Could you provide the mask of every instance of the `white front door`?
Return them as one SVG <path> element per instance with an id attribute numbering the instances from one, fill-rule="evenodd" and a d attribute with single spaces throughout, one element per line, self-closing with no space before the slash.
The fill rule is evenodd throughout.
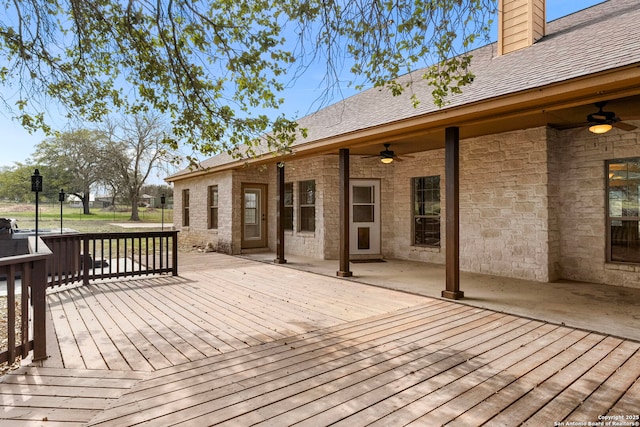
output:
<path id="1" fill-rule="evenodd" d="M 350 255 L 374 255 L 378 256 L 381 254 L 380 233 L 380 180 L 350 180 L 350 199 L 351 203 L 350 216 Z"/>

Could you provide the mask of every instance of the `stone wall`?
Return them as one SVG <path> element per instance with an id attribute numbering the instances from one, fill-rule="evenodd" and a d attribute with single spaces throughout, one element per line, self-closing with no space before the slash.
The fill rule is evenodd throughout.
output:
<path id="1" fill-rule="evenodd" d="M 603 135 L 590 134 L 587 130 L 578 133 L 570 131 L 558 132 L 558 139 L 562 146 L 561 162 L 562 170 L 559 177 L 561 206 L 560 225 L 562 231 L 561 246 L 561 277 L 568 279 L 640 288 L 640 267 L 629 264 L 606 263 L 606 236 L 608 232 L 606 222 L 606 178 L 605 160 L 640 157 L 640 134 L 639 130 L 628 132 L 614 129 Z"/>
<path id="2" fill-rule="evenodd" d="M 216 174 L 203 175 L 189 180 L 175 182 L 174 190 L 174 226 L 179 232 L 179 247 L 189 249 L 196 247 L 204 247 L 210 244 L 216 249 L 225 252 L 231 253 L 233 246 L 231 242 L 232 218 L 232 172 L 228 171 Z M 218 219 L 219 229 L 208 229 L 208 186 L 218 185 L 219 196 Z M 190 219 L 188 227 L 183 226 L 183 206 L 182 197 L 184 189 L 189 189 L 190 201 Z"/>
<path id="3" fill-rule="evenodd" d="M 585 132 L 559 131 L 543 127 L 463 140 L 460 144 L 460 268 L 465 271 L 540 281 L 552 281 L 560 278 L 625 286 L 640 287 L 640 267 L 606 262 L 606 192 L 605 160 L 619 158 L 640 157 L 640 132 L 614 131 L 598 136 Z M 350 161 L 350 178 L 380 179 L 382 204 L 382 256 L 445 264 L 445 201 L 444 149 L 415 154 L 401 162 L 385 165 L 376 160 L 352 155 Z M 210 242 L 220 251 L 239 254 L 241 241 L 241 183 L 268 183 L 268 223 L 269 249 L 276 251 L 276 165 L 269 165 L 216 174 L 176 183 L 174 223 L 180 231 L 181 246 L 203 246 Z M 298 182 L 311 179 L 316 181 L 316 232 L 298 232 L 298 212 L 294 212 L 294 230 L 285 232 L 285 252 L 326 259 L 337 259 L 339 254 L 339 158 L 336 154 L 288 161 L 285 168 L 285 182 L 294 182 L 294 210 L 298 208 Z M 441 179 L 441 248 L 412 246 L 411 177 L 439 175 Z M 219 230 L 207 230 L 207 189 L 208 185 L 219 185 Z M 188 183 L 191 194 L 191 225 L 182 228 L 181 196 Z"/>
<path id="4" fill-rule="evenodd" d="M 393 162 L 394 176 L 392 190 L 392 204 L 385 204 L 385 209 L 391 212 L 393 216 L 393 221 L 384 227 L 383 232 L 389 242 L 389 256 L 397 258 L 442 264 L 445 262 L 444 244 L 445 240 L 445 186 L 444 161 L 444 149 L 412 154 L 412 158 L 407 158 L 400 162 Z M 440 176 L 441 212 L 441 247 L 433 247 L 416 246 L 412 245 L 413 220 L 412 193 L 412 178 L 423 177 L 428 176 Z"/>
<path id="5" fill-rule="evenodd" d="M 547 156 L 547 128 L 537 128 L 465 140 L 460 144 L 460 269 L 467 271 L 541 281 L 554 280 L 549 271 L 549 204 L 547 188 L 548 179 Z"/>
<path id="6" fill-rule="evenodd" d="M 285 253 L 293 253 L 308 257 L 325 258 L 325 253 L 324 249 L 326 224 L 322 220 L 326 203 L 326 188 L 324 180 L 327 173 L 325 169 L 325 163 L 338 156 L 321 156 L 312 158 L 285 162 L 285 183 L 293 182 L 294 204 L 293 231 L 285 230 Z M 315 180 L 316 191 L 315 210 L 315 232 L 299 231 L 298 214 L 297 209 L 299 205 L 298 188 L 298 182 L 308 180 Z M 276 222 L 277 202 L 277 173 L 275 165 L 271 165 L 269 171 L 269 185 L 270 189 L 269 208 L 269 248 L 275 252 L 277 243 L 277 226 Z"/>
<path id="7" fill-rule="evenodd" d="M 326 155 L 308 159 L 289 161 L 285 167 L 285 182 L 293 182 L 294 190 L 294 210 L 298 205 L 297 188 L 297 182 L 312 179 L 316 179 L 316 233 L 302 232 L 298 231 L 297 221 L 298 213 L 294 213 L 294 231 L 285 231 L 285 252 L 326 259 L 339 259 L 340 223 L 339 200 L 339 155 Z M 363 158 L 359 156 L 350 156 L 350 175 L 352 179 L 381 179 L 381 196 L 383 209 L 381 217 L 382 247 L 383 254 L 391 254 L 389 243 L 394 232 L 394 226 L 393 209 L 383 208 L 387 206 L 393 206 L 393 198 L 394 188 L 392 184 L 393 180 L 393 165 L 384 165 L 375 158 Z M 274 189 L 273 206 L 270 206 L 270 228 L 272 232 L 269 239 L 271 249 L 275 251 L 276 239 L 276 225 L 275 221 L 276 205 L 275 191 L 276 185 L 276 174 L 275 169 L 271 182 Z"/>

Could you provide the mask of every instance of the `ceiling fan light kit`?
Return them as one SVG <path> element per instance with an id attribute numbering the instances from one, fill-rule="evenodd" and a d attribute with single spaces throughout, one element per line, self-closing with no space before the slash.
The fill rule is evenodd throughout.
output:
<path id="1" fill-rule="evenodd" d="M 381 151 L 380 154 L 381 162 L 385 164 L 389 164 L 393 162 L 395 157 L 396 157 L 394 151 L 393 151 L 389 149 L 390 145 L 389 143 L 384 143 L 385 150 Z"/>
<path id="2" fill-rule="evenodd" d="M 636 129 L 636 126 L 624 123 L 622 123 L 620 118 L 613 112 L 603 111 L 604 106 L 608 103 L 605 100 L 594 104 L 599 110 L 598 112 L 587 115 L 587 121 L 589 124 L 589 131 L 595 134 L 603 134 L 611 130 L 614 126 L 626 130 L 632 130 Z"/>
<path id="3" fill-rule="evenodd" d="M 390 149 L 391 143 L 384 143 L 384 150 L 380 151 L 378 155 L 372 155 L 364 156 L 364 158 L 379 158 L 383 164 L 390 164 L 396 161 L 403 161 L 403 158 L 413 158 L 413 156 L 404 155 L 401 157 L 397 155 L 394 151 Z"/>
<path id="4" fill-rule="evenodd" d="M 594 124 L 589 127 L 589 131 L 595 134 L 603 134 L 611 130 L 613 126 L 611 124 L 605 123 L 601 123 L 603 124 Z"/>

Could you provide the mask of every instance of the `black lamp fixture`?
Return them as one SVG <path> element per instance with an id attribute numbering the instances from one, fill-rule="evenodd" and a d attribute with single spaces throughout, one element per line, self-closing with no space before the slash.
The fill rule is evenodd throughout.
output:
<path id="1" fill-rule="evenodd" d="M 60 189 L 59 195 L 60 209 L 60 234 L 63 234 L 63 204 L 65 200 L 65 196 L 66 196 L 63 189 Z"/>
<path id="2" fill-rule="evenodd" d="M 43 178 L 40 174 L 38 169 L 35 169 L 34 173 L 31 177 L 31 186 L 32 192 L 35 192 L 35 247 L 35 252 L 38 252 L 38 246 L 39 210 L 39 194 L 43 189 Z"/>

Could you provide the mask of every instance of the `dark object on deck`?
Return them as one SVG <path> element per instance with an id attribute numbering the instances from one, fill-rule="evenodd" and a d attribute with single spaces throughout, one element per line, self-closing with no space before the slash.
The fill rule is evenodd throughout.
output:
<path id="1" fill-rule="evenodd" d="M 109 266 L 109 263 L 103 259 L 100 259 L 94 260 L 90 253 L 88 257 L 89 261 L 89 268 L 95 269 L 96 268 L 104 268 Z M 80 262 L 81 268 L 84 264 L 84 256 L 80 257 Z"/>

